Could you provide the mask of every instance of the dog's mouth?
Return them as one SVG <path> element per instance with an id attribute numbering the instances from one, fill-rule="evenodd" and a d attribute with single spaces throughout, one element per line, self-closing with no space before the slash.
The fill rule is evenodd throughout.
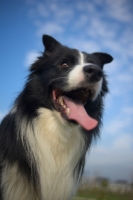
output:
<path id="1" fill-rule="evenodd" d="M 73 120 L 77 122 L 81 127 L 87 130 L 90 130 L 96 127 L 98 123 L 95 119 L 91 118 L 87 113 L 84 107 L 84 106 L 87 102 L 87 100 L 93 98 L 95 91 L 92 89 L 87 88 L 83 88 L 75 90 L 69 92 L 65 92 L 57 88 L 54 88 L 52 91 L 52 97 L 54 105 L 57 111 L 61 113 L 61 116 L 67 120 Z"/>

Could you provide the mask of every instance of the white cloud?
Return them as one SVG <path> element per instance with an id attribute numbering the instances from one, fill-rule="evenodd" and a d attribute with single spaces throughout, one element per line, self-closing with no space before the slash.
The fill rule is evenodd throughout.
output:
<path id="1" fill-rule="evenodd" d="M 36 4 L 37 0 L 26 0 L 26 3 L 32 5 Z"/>
<path id="2" fill-rule="evenodd" d="M 132 138 L 126 130 L 129 130 L 128 127 L 132 127 L 132 123 L 133 107 L 123 103 L 119 108 L 119 103 L 129 101 L 129 90 L 131 96 L 131 88 L 133 88 L 131 83 L 133 80 L 131 73 L 133 69 L 131 64 L 133 55 L 133 41 L 132 32 L 133 30 L 131 25 L 133 18 L 132 12 L 129 10 L 131 1 L 123 0 L 118 0 L 112 3 L 112 0 L 100 0 L 86 1 L 82 2 L 77 0 L 75 4 L 72 0 L 69 3 L 52 0 L 53 1 L 27 0 L 29 7 L 29 13 L 36 28 L 36 33 L 40 40 L 40 36 L 45 33 L 60 38 L 63 43 L 67 45 L 87 52 L 102 51 L 108 52 L 114 57 L 114 61 L 109 65 L 105 65 L 104 69 L 107 73 L 109 81 L 110 94 L 106 100 L 108 122 L 103 130 L 103 135 L 101 140 L 104 141 L 104 136 L 111 140 L 109 146 L 99 145 L 91 152 L 90 157 L 87 161 L 86 169 L 90 165 L 96 169 L 101 166 L 101 169 L 104 171 L 106 167 L 111 171 L 111 167 L 114 166 L 114 173 L 117 178 L 117 174 L 120 170 L 122 174 L 126 173 L 121 169 L 125 168 L 126 171 L 133 166 L 129 163 L 133 162 L 132 143 Z M 35 50 L 27 53 L 26 58 L 25 65 L 30 66 L 34 61 L 38 55 Z M 2 118 L 4 114 L 0 113 L 0 118 Z M 120 169 L 117 172 L 116 167 Z M 111 111 L 109 114 L 108 110 Z"/>
<path id="3" fill-rule="evenodd" d="M 125 179 L 130 180 L 130 179 L 129 175 L 132 169 L 133 163 L 133 147 L 132 149 L 133 143 L 133 138 L 129 135 L 123 134 L 115 139 L 112 145 L 105 146 L 101 145 L 98 145 L 92 148 L 89 155 L 88 154 L 85 168 L 85 171 L 91 171 L 91 174 L 96 173 L 94 172 L 98 171 L 100 176 L 106 176 L 114 180 L 119 179 Z"/>
<path id="4" fill-rule="evenodd" d="M 56 7 L 55 11 L 55 15 L 56 21 L 58 18 L 58 20 L 63 22 L 63 20 L 67 20 L 65 19 L 69 20 L 73 17 L 74 11 L 71 9 L 69 7 L 60 9 L 59 7 Z"/>
<path id="5" fill-rule="evenodd" d="M 110 118 L 109 123 L 106 123 L 106 128 L 103 129 L 103 133 L 101 139 L 101 141 L 99 141 L 99 144 L 92 148 L 92 149 L 89 156 L 87 156 L 87 160 L 85 168 L 87 173 L 90 170 L 91 174 L 96 175 L 95 172 L 98 171 L 99 175 L 108 177 L 114 180 L 119 179 L 126 179 L 130 181 L 130 174 L 132 170 L 133 162 L 133 138 L 132 131 L 130 130 L 132 126 L 133 108 L 132 106 L 124 106 L 117 114 L 115 118 Z"/>
<path id="6" fill-rule="evenodd" d="M 63 27 L 59 24 L 52 22 L 48 22 L 46 23 L 45 23 L 39 26 L 37 31 L 37 35 L 42 36 L 44 33 L 52 35 L 62 33 L 64 31 Z"/>
<path id="7" fill-rule="evenodd" d="M 123 113 L 123 109 L 118 112 L 120 113 L 115 113 L 118 115 L 116 116 L 112 119 L 109 120 L 111 121 L 107 124 L 106 125 L 106 126 L 103 131 L 107 134 L 109 134 L 114 135 L 114 136 L 119 134 L 119 135 L 123 133 L 123 131 L 124 131 L 129 127 L 132 125 L 132 119 L 126 112 L 126 116 L 125 113 Z"/>
<path id="8" fill-rule="evenodd" d="M 133 106 L 129 107 L 130 106 L 123 108 L 123 113 L 124 113 L 129 116 L 133 115 Z"/>
<path id="9" fill-rule="evenodd" d="M 25 63 L 26 67 L 28 67 L 36 60 L 39 55 L 36 51 L 31 51 L 29 52 L 28 52 L 26 56 Z"/>
<path id="10" fill-rule="evenodd" d="M 131 143 L 128 143 L 130 139 L 130 142 L 132 138 L 131 137 L 127 139 L 125 135 L 124 138 L 121 139 L 121 141 L 119 137 L 118 140 L 114 143 L 115 144 L 108 147 L 102 146 L 98 146 L 92 149 L 90 153 L 90 155 L 88 159 L 86 164 L 89 166 L 89 159 L 90 159 L 92 164 L 96 166 L 103 165 L 108 165 L 113 166 L 111 165 L 117 166 L 123 164 L 121 165 L 126 165 L 132 162 L 133 162 L 133 150 L 129 145 Z M 124 141 L 125 139 L 125 143 Z"/>
<path id="11" fill-rule="evenodd" d="M 60 22 L 64 20 L 64 22 L 67 18 L 69 21 L 72 16 L 73 16 L 73 12 L 74 13 L 72 9 L 71 10 L 68 4 L 67 7 L 62 7 L 60 10 L 60 5 L 57 3 L 51 2 L 47 3 L 43 3 L 38 1 L 38 3 L 37 1 L 34 8 L 34 12 L 36 15 L 36 17 L 39 16 L 37 17 L 41 16 L 44 20 L 48 18 L 46 17 L 50 17 L 51 18 L 51 22 L 52 20 Z"/>
<path id="12" fill-rule="evenodd" d="M 96 51 L 100 51 L 99 45 L 94 41 L 92 40 L 93 41 L 86 40 L 83 38 L 82 38 L 79 40 L 78 41 L 76 37 L 76 40 L 75 37 L 69 37 L 67 40 L 68 45 L 72 47 L 72 48 L 76 48 L 80 50 L 81 51 L 85 51 L 89 53 L 96 52 Z"/>
<path id="13" fill-rule="evenodd" d="M 110 78 L 114 76 L 112 75 L 118 73 L 122 66 L 119 60 L 114 58 L 114 59 L 110 65 L 105 65 L 104 69 L 109 76 L 108 78 Z"/>
<path id="14" fill-rule="evenodd" d="M 84 2 L 78 1 L 76 2 L 76 6 L 79 12 L 82 11 L 80 12 L 85 12 L 87 9 L 88 13 L 92 12 L 91 13 L 95 12 L 95 8 L 94 4 L 89 2 L 89 1 L 82 3 Z"/>
<path id="15" fill-rule="evenodd" d="M 123 150 L 121 151 L 130 150 L 132 149 L 132 152 L 133 154 L 133 148 L 132 148 L 133 144 L 133 136 L 130 135 L 126 133 L 124 134 L 122 134 L 116 138 L 115 138 L 114 142 L 112 146 L 112 148 L 117 149 L 119 150 L 117 151 Z"/>
<path id="16" fill-rule="evenodd" d="M 82 14 L 78 17 L 80 18 L 76 21 L 75 20 L 74 28 L 76 29 L 80 29 L 84 27 L 84 25 L 85 27 L 88 22 L 88 16 L 86 14 Z"/>
<path id="17" fill-rule="evenodd" d="M 61 4 L 58 2 L 53 1 L 48 3 L 43 3 L 39 1 L 35 3 L 34 9 L 36 16 L 36 21 L 34 18 L 35 24 L 38 20 L 39 27 L 37 24 L 37 33 L 39 36 L 45 33 L 53 35 L 56 34 L 64 34 L 68 28 L 68 33 L 75 29 L 77 33 L 82 32 L 82 37 L 85 38 L 89 36 L 93 38 L 93 45 L 102 48 L 104 47 L 117 54 L 121 55 L 122 59 L 127 57 L 128 52 L 123 51 L 123 45 L 128 46 L 128 49 L 130 49 L 130 54 L 132 55 L 132 49 L 131 45 L 129 46 L 130 41 L 132 37 L 129 38 L 131 34 L 129 29 L 127 33 L 127 28 L 121 32 L 120 36 L 117 43 L 115 40 L 120 29 L 120 25 L 112 20 L 109 24 L 106 19 L 107 15 L 110 19 L 122 19 L 121 22 L 125 19 L 130 19 L 131 12 L 129 12 L 129 6 L 126 0 L 119 0 L 113 5 L 111 0 L 105 1 L 101 0 L 101 1 L 96 0 L 92 2 L 84 2 L 84 4 L 78 1 L 77 4 L 69 3 L 71 4 Z M 103 8 L 103 12 L 101 12 L 101 9 L 97 9 L 96 4 Z M 39 18 L 40 14 L 43 18 Z M 76 13 L 77 10 L 78 16 Z M 104 6 L 102 6 L 103 4 L 104 2 Z M 92 39 L 90 42 L 92 43 Z M 77 37 L 76 38 L 77 41 Z"/>
<path id="18" fill-rule="evenodd" d="M 91 41 L 85 41 L 81 40 L 81 41 L 76 42 L 75 46 L 78 46 L 78 50 L 79 49 L 89 52 L 87 53 L 92 53 L 98 51 L 99 49 L 99 47 L 95 42 Z"/>
<path id="19" fill-rule="evenodd" d="M 117 80 L 120 81 L 124 82 L 125 83 L 126 82 L 131 83 L 132 82 L 133 84 L 133 75 L 128 73 L 124 74 L 126 73 L 122 74 L 121 74 L 117 76 Z"/>
<path id="20" fill-rule="evenodd" d="M 96 18 L 92 18 L 90 24 L 90 25 L 87 30 L 87 33 L 95 39 L 99 38 L 103 38 L 102 39 L 104 38 L 103 42 L 105 41 L 105 43 L 107 39 L 107 41 L 113 39 L 114 39 L 115 35 L 116 34 L 114 30 L 115 30 L 115 26 L 113 22 L 109 27 L 109 24 L 105 21 L 101 19 L 97 16 Z M 114 25 L 114 26 L 113 30 L 112 27 L 111 29 L 112 25 Z"/>
<path id="21" fill-rule="evenodd" d="M 37 3 L 36 6 L 37 11 L 38 15 L 39 15 L 43 17 L 47 17 L 49 14 L 49 12 L 46 8 L 45 4 L 43 3 Z"/>
<path id="22" fill-rule="evenodd" d="M 108 10 L 108 14 L 113 18 L 116 20 L 118 20 L 124 22 L 131 22 L 132 20 L 132 16 L 130 10 L 130 1 L 124 0 L 117 0 L 114 5 L 114 2 L 113 4 L 111 0 L 107 0 L 107 4 L 109 8 Z"/>
<path id="23" fill-rule="evenodd" d="M 132 120 L 131 119 L 126 117 L 125 120 L 121 119 L 117 119 L 113 121 L 112 119 L 111 123 L 107 126 L 106 125 L 105 132 L 112 135 L 121 134 L 121 133 L 123 130 L 125 128 L 131 125 L 132 124 Z"/>

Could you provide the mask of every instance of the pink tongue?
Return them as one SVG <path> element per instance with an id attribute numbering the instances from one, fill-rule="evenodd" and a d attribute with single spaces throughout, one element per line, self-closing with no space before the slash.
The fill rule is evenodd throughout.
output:
<path id="1" fill-rule="evenodd" d="M 89 116 L 86 111 L 82 103 L 80 102 L 76 103 L 72 101 L 72 100 L 65 96 L 63 96 L 63 98 L 67 106 L 70 110 L 70 112 L 68 116 L 68 119 L 73 120 L 74 120 L 80 124 L 82 128 L 86 129 L 87 130 L 91 130 L 95 128 L 97 126 L 98 122 L 94 119 Z"/>

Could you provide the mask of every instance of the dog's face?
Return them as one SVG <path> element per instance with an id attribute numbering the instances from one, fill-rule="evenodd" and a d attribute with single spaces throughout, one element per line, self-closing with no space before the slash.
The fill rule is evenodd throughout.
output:
<path id="1" fill-rule="evenodd" d="M 95 101 L 102 91 L 103 83 L 105 77 L 103 71 L 103 65 L 111 62 L 113 58 L 109 54 L 103 53 L 94 53 L 90 54 L 83 52 L 81 52 L 75 49 L 71 49 L 67 47 L 62 45 L 52 37 L 45 35 L 43 37 L 43 42 L 45 49 L 43 56 L 38 58 L 40 59 L 31 67 L 31 71 L 39 75 L 41 81 L 43 85 L 48 96 L 47 97 L 49 102 L 53 109 L 55 109 L 60 112 L 62 117 L 67 120 L 73 120 L 80 124 L 84 128 L 89 130 L 85 124 L 90 122 L 87 119 L 86 112 L 84 108 L 88 101 Z M 86 122 L 80 122 L 82 117 Z M 92 121 L 91 122 L 95 127 L 96 123 L 95 121 L 94 125 Z M 47 84 L 47 89 L 45 88 Z"/>

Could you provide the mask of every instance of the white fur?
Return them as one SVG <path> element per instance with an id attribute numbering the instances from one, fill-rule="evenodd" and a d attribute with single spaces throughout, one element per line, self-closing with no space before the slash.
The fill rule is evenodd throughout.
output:
<path id="1" fill-rule="evenodd" d="M 84 146 L 84 140 L 82 136 L 80 126 L 78 125 L 67 123 L 60 115 L 57 111 L 53 111 L 43 108 L 38 109 L 39 116 L 33 122 L 33 127 L 29 124 L 26 128 L 24 119 L 20 128 L 24 132 L 21 132 L 22 142 L 25 136 L 27 140 L 29 147 L 29 151 L 33 153 L 35 159 L 37 164 L 37 168 L 39 175 L 40 182 L 41 188 L 41 200 L 70 200 L 71 198 L 76 192 L 78 185 L 76 178 L 73 174 L 74 169 L 80 157 L 83 152 Z M 21 196 L 21 200 L 39 200 L 32 188 L 28 185 L 27 181 L 19 172 L 17 164 L 15 164 L 12 166 L 8 167 L 8 162 L 2 176 L 2 184 L 4 187 L 4 200 L 19 200 Z M 33 155 L 31 154 L 29 157 Z"/>
<path id="2" fill-rule="evenodd" d="M 82 66 L 84 63 L 85 58 L 84 60 L 84 54 L 80 52 L 79 51 L 80 56 L 79 59 L 80 57 L 79 61 Z"/>
<path id="3" fill-rule="evenodd" d="M 3 172 L 2 174 L 2 178 L 3 194 L 4 200 L 20 200 L 18 199 L 25 200 L 41 200 L 37 198 L 33 189 L 28 183 L 26 178 L 21 175 L 18 169 L 18 168 L 17 164 L 12 165 L 12 166 L 7 162 Z"/>
<path id="4" fill-rule="evenodd" d="M 67 122 L 61 117 L 59 112 L 43 108 L 40 108 L 38 111 L 39 117 L 35 118 L 32 124 L 32 127 L 29 123 L 27 127 L 24 119 L 20 128 L 22 131 L 20 136 L 21 136 L 23 142 L 25 137 L 27 137 L 27 147 L 30 149 L 26 152 L 33 152 L 28 158 L 32 158 L 33 154 L 37 164 L 37 168 L 39 175 L 39 179 L 41 187 L 41 193 L 39 198 L 35 196 L 35 193 L 24 177 L 20 173 L 18 169 L 17 163 L 12 166 L 7 165 L 2 175 L 2 184 L 4 187 L 4 200 L 19 200 L 21 196 L 21 200 L 70 200 L 76 192 L 78 185 L 77 177 L 73 173 L 79 159 L 83 153 L 84 149 L 84 139 L 81 132 L 80 126 L 75 124 L 71 124 Z"/>
<path id="5" fill-rule="evenodd" d="M 83 68 L 85 64 L 84 61 L 84 56 L 83 54 L 79 52 L 79 64 L 74 67 L 70 72 L 68 76 L 68 86 L 67 86 L 69 89 L 70 90 L 80 87 L 81 87 L 81 85 L 85 80 L 85 76 L 83 72 Z"/>
<path id="6" fill-rule="evenodd" d="M 101 78 L 100 81 L 96 82 L 92 87 L 95 91 L 95 96 L 94 94 L 93 100 L 95 100 L 101 91 L 102 86 L 103 78 Z"/>
<path id="7" fill-rule="evenodd" d="M 74 67 L 70 72 L 68 76 L 68 84 L 65 89 L 69 91 L 70 90 L 72 90 L 86 86 L 89 88 L 92 88 L 95 92 L 95 96 L 94 94 L 93 100 L 95 100 L 100 92 L 102 87 L 102 83 L 103 79 L 101 77 L 101 80 L 97 82 L 92 84 L 93 83 L 87 83 L 86 85 L 86 79 L 85 74 L 83 70 L 83 68 L 87 65 L 92 64 L 90 63 L 85 62 L 85 58 L 83 53 L 79 52 L 79 64 Z"/>
<path id="8" fill-rule="evenodd" d="M 77 125 L 69 124 L 62 119 L 57 111 L 53 111 L 43 108 L 38 110 L 39 114 L 39 118 L 35 119 L 34 126 L 35 135 L 37 142 L 36 149 L 38 153 L 36 156 L 40 178 L 41 188 L 41 195 L 42 199 L 50 200 L 54 199 L 55 200 L 69 200 L 77 188 L 77 184 L 76 177 L 73 176 L 73 171 L 76 165 L 79 158 L 83 152 L 84 140 L 80 131 L 80 127 Z"/>

